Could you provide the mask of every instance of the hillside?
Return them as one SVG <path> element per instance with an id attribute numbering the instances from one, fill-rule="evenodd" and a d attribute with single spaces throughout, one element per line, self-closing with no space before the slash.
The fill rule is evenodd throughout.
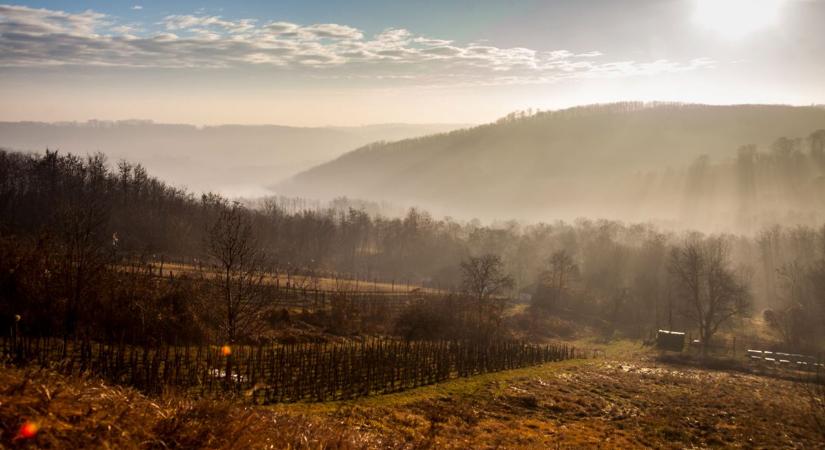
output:
<path id="1" fill-rule="evenodd" d="M 781 379 L 731 371 L 701 370 L 689 367 L 663 364 L 647 356 L 627 356 L 608 349 L 610 358 L 580 360 L 454 380 L 401 393 L 339 402 L 255 406 L 236 398 L 234 403 L 207 397 L 194 400 L 170 393 L 156 399 L 129 388 L 111 386 L 97 380 L 65 377 L 48 372 L 1 367 L 0 446 L 11 448 L 277 448 L 313 449 L 506 448 L 735 448 L 757 442 L 760 448 L 818 448 L 821 432 L 808 408 L 810 398 L 802 385 Z M 36 424 L 33 432 L 23 434 L 25 424 Z"/>
<path id="2" fill-rule="evenodd" d="M 154 174 L 195 191 L 217 191 L 227 195 L 261 195 L 266 193 L 265 186 L 274 180 L 285 178 L 365 144 L 378 141 L 391 141 L 456 129 L 465 125 L 437 124 L 386 124 L 357 127 L 327 127 L 307 128 L 270 125 L 249 126 L 241 125 L 228 125 L 197 127 L 192 125 L 155 123 L 147 121 L 91 121 L 82 123 L 0 122 L 0 148 L 43 152 L 46 148 L 79 154 L 102 152 L 107 154 L 112 162 L 123 159 L 142 164 Z"/>
<path id="3" fill-rule="evenodd" d="M 628 220 L 674 221 L 689 213 L 682 208 L 686 195 L 688 168 L 700 155 L 708 155 L 710 164 L 729 162 L 744 144 L 755 144 L 764 151 L 779 137 L 804 138 L 825 126 L 825 109 L 812 107 L 768 106 L 757 105 L 725 106 L 624 103 L 583 107 L 526 116 L 514 115 L 492 124 L 427 137 L 366 146 L 302 173 L 276 187 L 286 193 L 327 197 L 342 195 L 417 205 L 458 216 L 475 216 L 484 218 L 573 219 L 580 216 L 607 217 Z"/>

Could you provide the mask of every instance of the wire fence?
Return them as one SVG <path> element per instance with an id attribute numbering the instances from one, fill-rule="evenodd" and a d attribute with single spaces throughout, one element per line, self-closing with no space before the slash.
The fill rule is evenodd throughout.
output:
<path id="1" fill-rule="evenodd" d="M 115 383 L 133 386 L 150 393 L 157 393 L 170 388 L 198 395 L 213 393 L 243 394 L 255 403 L 344 400 L 362 396 L 395 392 L 455 378 L 524 367 L 579 357 L 575 348 L 565 345 L 537 345 L 508 340 L 479 342 L 461 341 L 408 341 L 379 339 L 342 343 L 310 343 L 287 345 L 221 346 L 216 345 L 143 347 L 83 341 L 66 341 L 50 338 L 2 338 L 2 353 L 5 360 L 49 367 L 65 374 L 92 374 Z"/>
<path id="2" fill-rule="evenodd" d="M 789 372 L 809 372 L 818 373 L 825 372 L 825 360 L 821 351 L 804 346 L 778 341 L 762 339 L 750 336 L 716 336 L 704 345 L 698 338 L 691 333 L 683 333 L 658 330 L 657 345 L 662 349 L 696 355 L 704 354 L 716 358 L 721 358 L 750 366 L 756 369 L 763 370 Z"/>

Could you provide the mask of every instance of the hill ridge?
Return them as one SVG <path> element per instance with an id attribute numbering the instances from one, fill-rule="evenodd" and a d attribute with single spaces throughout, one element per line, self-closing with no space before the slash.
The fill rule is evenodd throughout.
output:
<path id="1" fill-rule="evenodd" d="M 712 164 L 736 158 L 738 148 L 750 143 L 766 150 L 779 137 L 804 138 L 818 129 L 825 128 L 825 109 L 807 106 L 775 105 L 712 105 L 660 102 L 621 102 L 577 107 L 532 114 L 513 113 L 490 124 L 404 140 L 366 145 L 298 174 L 273 188 L 281 193 L 323 198 L 342 196 L 417 205 L 437 211 L 468 217 L 546 219 L 558 218 L 569 219 L 602 211 L 601 197 L 614 193 L 609 185 L 624 187 L 628 177 L 652 173 L 662 174 L 670 169 L 684 172 L 699 156 L 708 155 Z M 633 220 L 638 217 L 627 217 L 610 210 L 609 218 Z M 668 188 L 674 190 L 683 188 L 675 185 Z"/>

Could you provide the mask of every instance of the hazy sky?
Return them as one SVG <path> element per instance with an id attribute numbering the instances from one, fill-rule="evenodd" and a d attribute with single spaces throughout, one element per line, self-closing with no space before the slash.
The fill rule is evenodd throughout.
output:
<path id="1" fill-rule="evenodd" d="M 0 5 L 0 120 L 35 120 L 140 119 L 201 124 L 232 123 L 273 123 L 293 125 L 351 125 L 392 122 L 487 122 L 516 109 L 562 107 L 576 104 L 622 100 L 670 100 L 713 103 L 825 103 L 825 0 L 710 0 L 428 1 L 338 1 L 284 0 L 276 2 L 158 1 L 33 1 Z"/>

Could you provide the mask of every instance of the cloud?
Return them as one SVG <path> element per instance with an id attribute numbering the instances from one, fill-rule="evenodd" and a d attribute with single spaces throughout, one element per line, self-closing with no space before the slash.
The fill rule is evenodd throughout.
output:
<path id="1" fill-rule="evenodd" d="M 3 34 L 16 32 L 29 34 L 38 36 L 60 34 L 83 35 L 89 35 L 93 33 L 94 29 L 107 24 L 105 15 L 90 10 L 80 13 L 71 14 L 66 12 L 43 9 L 36 9 L 22 6 L 6 5 L 0 5 L 0 30 Z"/>
<path id="2" fill-rule="evenodd" d="M 0 67 L 101 66 L 144 68 L 235 68 L 247 66 L 268 67 L 274 72 L 285 70 L 307 72 L 310 76 L 346 79 L 365 78 L 432 85 L 543 83 L 572 78 L 644 76 L 712 67 L 712 60 L 699 59 L 683 62 L 665 60 L 651 61 L 605 61 L 605 55 L 595 50 L 579 53 L 563 49 L 547 51 L 518 47 L 496 47 L 488 41 L 463 45 L 450 40 L 415 35 L 407 29 L 389 28 L 369 37 L 355 27 L 332 23 L 303 25 L 279 21 L 260 24 L 254 19 L 227 19 L 220 16 L 200 14 L 165 16 L 150 33 L 138 24 L 122 24 L 112 17 L 91 10 L 78 13 L 0 4 Z"/>
<path id="3" fill-rule="evenodd" d="M 143 6 L 139 5 L 134 5 L 130 8 L 133 10 L 142 10 L 143 8 Z"/>
<path id="4" fill-rule="evenodd" d="M 268 32 L 278 35 L 285 34 L 292 34 L 297 32 L 300 27 L 296 24 L 285 22 L 273 22 L 264 26 L 263 29 Z"/>
<path id="5" fill-rule="evenodd" d="M 318 24 L 299 28 L 299 32 L 304 34 L 306 38 L 350 39 L 354 39 L 358 40 L 363 38 L 362 32 L 355 28 L 344 25 L 332 24 Z"/>
<path id="6" fill-rule="evenodd" d="M 231 33 L 241 33 L 255 29 L 255 19 L 242 19 L 237 21 L 225 20 L 218 16 L 171 15 L 164 18 L 162 22 L 166 29 L 171 31 L 182 30 L 192 30 L 197 31 L 209 28 L 223 29 Z"/>
<path id="7" fill-rule="evenodd" d="M 375 36 L 376 40 L 381 42 L 397 44 L 407 43 L 412 37 L 412 35 L 408 30 L 404 29 L 398 29 L 392 28 L 383 31 Z"/>

